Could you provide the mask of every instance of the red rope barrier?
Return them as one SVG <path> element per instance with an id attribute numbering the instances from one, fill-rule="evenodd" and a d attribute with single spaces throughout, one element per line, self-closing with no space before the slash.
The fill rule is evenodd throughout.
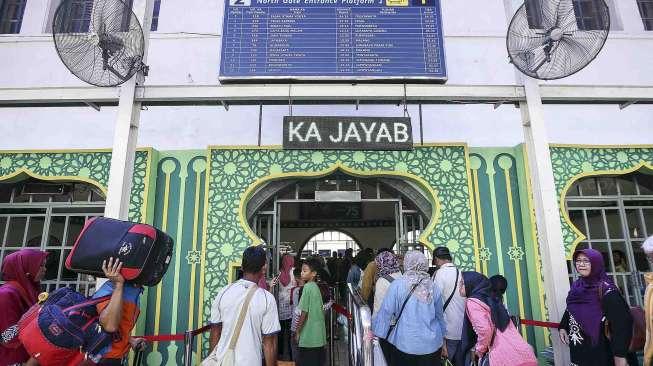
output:
<path id="1" fill-rule="evenodd" d="M 179 341 L 184 341 L 184 334 L 174 334 L 172 335 L 153 335 L 139 336 L 136 338 L 140 338 L 144 339 L 149 342 L 158 342 Z"/>
<path id="2" fill-rule="evenodd" d="M 525 325 L 542 327 L 553 328 L 557 329 L 559 327 L 559 323 L 549 322 L 540 321 L 524 319 L 521 319 L 520 322 L 521 324 Z"/>
<path id="3" fill-rule="evenodd" d="M 167 342 L 180 341 L 184 341 L 185 337 L 184 332 L 179 334 L 155 335 L 136 336 L 138 338 L 142 338 L 149 342 Z M 211 324 L 204 326 L 201 328 L 190 331 L 193 336 L 196 336 L 207 331 L 211 329 Z"/>
<path id="4" fill-rule="evenodd" d="M 351 314 L 342 306 L 336 303 L 335 302 L 332 306 L 332 308 L 335 312 L 343 315 L 346 317 L 350 320 L 352 319 Z"/>

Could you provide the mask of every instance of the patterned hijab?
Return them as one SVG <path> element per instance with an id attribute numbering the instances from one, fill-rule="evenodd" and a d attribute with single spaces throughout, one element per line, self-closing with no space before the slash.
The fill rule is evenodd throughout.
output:
<path id="1" fill-rule="evenodd" d="M 378 278 L 395 273 L 400 272 L 399 263 L 396 256 L 392 252 L 388 251 L 384 251 L 375 257 L 375 261 L 377 266 L 377 271 L 376 278 L 378 281 Z"/>
<path id="2" fill-rule="evenodd" d="M 429 267 L 427 258 L 420 251 L 409 251 L 405 254 L 404 261 L 404 268 L 405 272 L 403 277 L 408 282 L 408 286 L 411 287 L 418 284 L 413 293 L 419 301 L 429 304 L 433 301 L 434 284 L 427 271 Z"/>
<path id="3" fill-rule="evenodd" d="M 591 263 L 591 269 L 590 274 L 586 277 L 579 277 L 572 285 L 566 300 L 567 304 L 567 309 L 569 312 L 579 324 L 581 328 L 590 338 L 593 345 L 596 345 L 600 338 L 601 330 L 601 320 L 603 316 L 601 297 L 611 291 L 618 290 L 606 273 L 602 253 L 593 249 L 584 249 L 574 253 L 573 257 L 574 263 L 579 254 L 585 254 L 589 259 Z"/>

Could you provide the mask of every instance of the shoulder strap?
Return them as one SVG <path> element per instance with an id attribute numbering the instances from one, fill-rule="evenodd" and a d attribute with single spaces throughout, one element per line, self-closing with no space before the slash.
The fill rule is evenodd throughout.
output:
<path id="1" fill-rule="evenodd" d="M 245 316 L 247 312 L 250 302 L 258 287 L 256 284 L 253 284 L 251 288 L 249 289 L 247 294 L 245 298 L 236 324 L 234 329 L 234 333 L 231 338 L 228 349 L 234 350 L 241 331 Z"/>
<path id="2" fill-rule="evenodd" d="M 76 309 L 82 308 L 87 306 L 96 305 L 103 302 L 111 299 L 111 295 L 107 295 L 107 296 L 100 297 L 95 299 L 91 299 L 77 304 L 66 308 L 62 310 L 65 313 L 69 312 Z"/>
<path id="3" fill-rule="evenodd" d="M 452 299 L 458 286 L 458 281 L 460 272 L 456 267 L 456 278 L 455 280 L 453 289 L 450 295 L 446 301 L 443 307 L 443 312 L 446 311 L 446 310 Z"/>
<path id="4" fill-rule="evenodd" d="M 385 339 L 387 339 L 395 327 L 399 320 L 408 301 L 416 288 L 423 280 L 423 279 L 417 283 L 412 286 L 401 307 L 400 311 L 397 316 L 394 320 L 394 322 L 391 321 L 391 323 L 387 333 Z"/>
<path id="5" fill-rule="evenodd" d="M 384 275 L 381 277 L 385 279 L 390 283 L 392 283 L 395 279 L 395 278 L 388 274 Z"/>

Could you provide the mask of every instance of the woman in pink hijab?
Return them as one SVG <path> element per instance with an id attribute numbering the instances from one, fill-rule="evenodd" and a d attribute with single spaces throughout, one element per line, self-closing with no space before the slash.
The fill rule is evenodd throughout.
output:
<path id="1" fill-rule="evenodd" d="M 41 291 L 40 282 L 46 273 L 45 262 L 47 256 L 46 252 L 34 249 L 22 249 L 5 257 L 2 264 L 2 279 L 6 283 L 0 287 L 0 329 L 2 337 L 0 344 L 0 366 L 18 364 L 28 361 L 29 357 L 17 338 L 12 337 L 16 331 L 13 327 L 28 309 L 37 302 L 38 295 Z"/>
<path id="2" fill-rule="evenodd" d="M 285 254 L 282 258 L 280 272 L 278 280 L 279 291 L 278 294 L 278 304 L 279 318 L 281 326 L 281 332 L 278 345 L 278 351 L 280 360 L 287 361 L 291 360 L 291 346 L 290 342 L 291 326 L 293 311 L 291 303 L 291 289 L 297 285 L 293 275 L 294 263 L 294 257 L 289 254 Z"/>

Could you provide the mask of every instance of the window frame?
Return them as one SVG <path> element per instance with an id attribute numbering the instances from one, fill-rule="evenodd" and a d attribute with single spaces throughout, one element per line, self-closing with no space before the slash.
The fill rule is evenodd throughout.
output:
<path id="1" fill-rule="evenodd" d="M 160 16 L 160 12 L 161 0 L 154 0 L 152 16 L 150 31 L 154 32 L 158 31 L 159 20 Z"/>
<path id="2" fill-rule="evenodd" d="M 578 30 L 588 31 L 597 30 L 603 29 L 604 24 L 602 24 L 603 20 L 599 13 L 599 7 L 596 0 L 572 0 L 572 3 L 576 20 L 576 23 Z M 585 5 L 590 5 L 591 10 L 589 10 L 584 8 Z M 590 11 L 593 13 L 591 15 L 585 14 L 586 11 Z"/>
<path id="3" fill-rule="evenodd" d="M 27 0 L 0 0 L 0 34 L 20 34 L 21 29 L 25 11 Z M 18 9 L 13 12 L 11 19 L 8 17 L 9 13 L 8 10 L 10 6 Z M 6 31 L 5 31 L 4 27 L 7 27 Z"/>
<path id="4" fill-rule="evenodd" d="M 638 178 L 646 174 L 639 172 L 625 175 L 608 177 L 602 176 L 595 176 L 583 178 L 575 182 L 570 188 L 569 193 L 565 199 L 565 207 L 571 221 L 575 217 L 579 219 L 580 226 L 574 226 L 585 235 L 585 239 L 577 245 L 584 247 L 607 249 L 608 254 L 606 271 L 616 279 L 617 285 L 621 288 L 628 303 L 641 305 L 643 299 L 641 295 L 645 285 L 642 275 L 645 271 L 638 269 L 642 254 L 639 247 L 647 235 L 653 235 L 653 226 L 649 226 L 649 221 L 644 213 L 653 213 L 653 194 L 645 192 L 650 192 L 650 187 L 646 186 Z M 625 256 L 626 271 L 616 271 L 615 261 L 612 254 L 614 250 L 622 252 Z M 578 278 L 573 261 L 567 261 L 570 281 Z M 600 183 L 609 180 L 613 180 L 616 191 L 605 192 Z M 608 215 L 616 212 L 619 219 L 619 227 L 608 225 Z M 595 219 L 597 227 L 590 226 L 589 213 L 600 214 Z M 627 182 L 634 187 L 625 190 L 623 184 Z M 614 236 L 615 229 L 620 229 L 621 235 Z M 583 192 L 584 188 L 591 188 L 591 192 Z M 632 218 L 638 222 L 633 226 Z M 653 268 L 649 262 L 649 269 Z"/>
<path id="5" fill-rule="evenodd" d="M 637 5 L 639 13 L 643 23 L 644 29 L 646 31 L 653 31 L 653 0 L 637 0 Z M 645 17 L 643 9 L 645 4 L 649 6 L 650 6 L 650 13 L 648 17 Z"/>
<path id="6" fill-rule="evenodd" d="M 68 193 L 61 195 L 38 195 L 21 193 L 22 186 L 25 181 L 20 181 L 12 184 L 2 183 L 5 192 L 11 191 L 10 195 L 2 195 L 3 199 L 0 203 L 0 262 L 8 254 L 24 248 L 34 248 L 49 252 L 48 265 L 56 264 L 56 267 L 48 268 L 47 277 L 41 282 L 43 290 L 49 292 L 62 287 L 71 287 L 87 295 L 91 295 L 95 290 L 96 279 L 92 276 L 77 274 L 73 278 L 71 272 L 65 269 L 65 261 L 67 254 L 73 249 L 76 232 L 82 228 L 86 220 L 92 217 L 103 216 L 105 207 L 105 198 L 98 194 L 98 189 L 89 184 L 80 182 L 67 182 L 73 184 L 73 189 Z M 59 199 L 68 195 L 68 201 Z"/>

